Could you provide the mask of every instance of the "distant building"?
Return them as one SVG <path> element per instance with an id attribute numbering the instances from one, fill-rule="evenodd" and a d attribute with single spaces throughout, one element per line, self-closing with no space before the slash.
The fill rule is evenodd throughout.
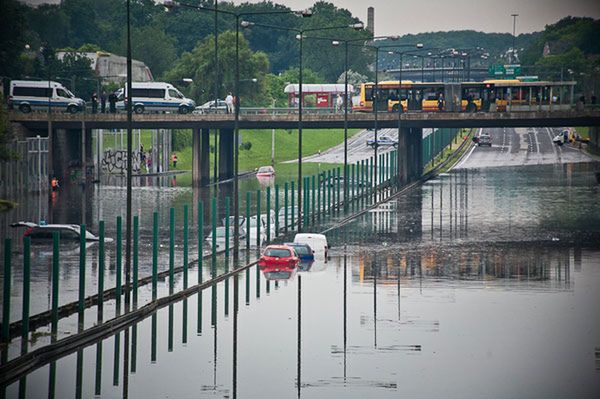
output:
<path id="1" fill-rule="evenodd" d="M 98 51 L 96 52 L 76 52 L 78 55 L 83 56 L 91 60 L 91 67 L 96 73 L 100 77 L 105 81 L 119 83 L 126 79 L 127 69 L 127 58 L 106 52 Z M 136 82 L 144 82 L 153 81 L 153 76 L 149 67 L 145 65 L 142 61 L 132 60 L 132 80 Z M 68 52 L 58 52 L 57 57 L 62 60 Z"/>

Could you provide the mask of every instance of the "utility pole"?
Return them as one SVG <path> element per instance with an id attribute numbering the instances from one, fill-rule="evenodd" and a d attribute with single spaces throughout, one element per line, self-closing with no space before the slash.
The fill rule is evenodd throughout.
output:
<path id="1" fill-rule="evenodd" d="M 511 14 L 511 15 L 513 18 L 513 39 L 512 48 L 511 59 L 511 63 L 514 63 L 516 57 L 515 56 L 515 49 L 516 29 L 516 18 L 520 15 L 518 14 Z"/>

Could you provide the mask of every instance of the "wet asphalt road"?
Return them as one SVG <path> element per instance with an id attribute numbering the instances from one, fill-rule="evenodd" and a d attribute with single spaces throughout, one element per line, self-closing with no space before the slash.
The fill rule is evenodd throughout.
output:
<path id="1" fill-rule="evenodd" d="M 368 140 L 374 139 L 374 131 L 370 130 L 364 130 L 351 137 L 348 141 L 348 162 L 353 163 L 370 157 L 374 155 L 374 149 L 367 145 Z M 324 163 L 344 163 L 344 143 L 317 154 L 303 158 L 303 162 Z M 378 138 L 388 137 L 394 140 L 398 139 L 397 129 L 378 129 Z M 389 146 L 378 148 L 378 153 L 381 154 L 392 151 L 395 147 Z M 297 162 L 295 160 L 288 162 Z"/>
<path id="2" fill-rule="evenodd" d="M 576 144 L 559 146 L 552 143 L 552 139 L 564 129 L 558 128 L 489 128 L 478 130 L 484 133 L 490 134 L 492 138 L 492 146 L 474 146 L 463 160 L 456 165 L 456 169 L 464 168 L 468 169 L 490 167 L 535 165 L 585 162 L 594 161 L 591 157 L 581 151 Z"/>

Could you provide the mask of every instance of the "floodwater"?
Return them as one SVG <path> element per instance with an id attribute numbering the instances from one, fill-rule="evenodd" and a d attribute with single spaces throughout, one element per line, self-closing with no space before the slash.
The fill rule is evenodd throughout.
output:
<path id="1" fill-rule="evenodd" d="M 254 267 L 208 289 L 162 308 L 128 329 L 39 368 L 6 388 L 6 397 L 17 397 L 20 388 L 25 397 L 73 397 L 190 398 L 195 397 L 246 398 L 364 398 L 421 397 L 476 398 L 518 397 L 525 398 L 597 398 L 600 393 L 600 317 L 596 308 L 600 300 L 600 189 L 594 177 L 599 163 L 580 163 L 460 169 L 444 175 L 369 212 L 344 227 L 327 233 L 332 247 L 330 261 L 320 260 L 282 280 L 269 281 Z M 147 190 L 136 206 L 144 207 L 145 201 L 159 205 L 163 214 L 168 204 L 184 204 L 179 192 Z M 101 204 L 103 215 L 114 215 L 107 188 Z M 96 322 L 92 312 L 87 323 Z M 67 330 L 69 321 L 59 326 Z"/>

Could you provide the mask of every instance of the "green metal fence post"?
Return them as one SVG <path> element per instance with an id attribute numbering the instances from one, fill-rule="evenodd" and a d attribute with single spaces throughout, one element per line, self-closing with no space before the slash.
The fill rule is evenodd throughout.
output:
<path id="1" fill-rule="evenodd" d="M 104 296 L 104 282 L 106 265 L 105 260 L 105 222 L 101 220 L 99 223 L 99 248 L 98 271 L 98 320 L 101 321 L 102 319 Z"/>
<path id="2" fill-rule="evenodd" d="M 311 219 L 313 226 L 315 222 L 315 212 L 318 205 L 316 202 L 316 194 L 315 189 L 316 191 L 315 182 L 316 176 L 312 174 L 311 179 L 311 188 L 312 192 L 311 201 Z"/>
<path id="3" fill-rule="evenodd" d="M 295 198 L 295 183 L 292 179 L 291 184 L 291 217 L 290 230 L 293 231 L 295 226 L 295 212 L 296 208 L 295 203 L 296 205 Z"/>
<path id="4" fill-rule="evenodd" d="M 211 278 L 214 279 L 217 273 L 216 266 L 217 262 L 216 257 L 216 252 L 217 243 L 216 245 L 217 215 L 217 201 L 216 197 L 213 197 L 212 200 L 211 219 L 212 217 L 212 253 L 211 274 Z"/>
<path id="5" fill-rule="evenodd" d="M 85 281 L 86 259 L 86 228 L 84 224 L 80 224 L 80 245 L 79 268 L 79 304 L 78 308 L 79 312 L 79 320 L 80 328 L 84 327 L 83 326 L 83 320 L 85 305 Z"/>
<path id="6" fill-rule="evenodd" d="M 225 270 L 228 271 L 229 246 L 230 231 L 230 209 L 231 203 L 230 198 L 228 195 L 225 199 L 225 256 L 226 260 L 225 265 Z"/>
<path id="7" fill-rule="evenodd" d="M 2 342 L 10 342 L 10 311 L 11 289 L 11 265 L 12 247 L 10 238 L 5 238 L 4 243 L 4 271 L 3 294 L 3 303 L 2 326 Z"/>
<path id="8" fill-rule="evenodd" d="M 53 232 L 53 247 L 52 270 L 52 335 L 56 338 L 58 322 L 58 315 L 59 293 L 59 266 L 60 262 L 59 258 L 60 232 Z M 99 238 L 103 241 L 103 236 Z"/>
<path id="9" fill-rule="evenodd" d="M 341 169 L 339 166 L 337 169 L 337 212 L 339 215 L 342 201 L 341 191 L 340 193 L 341 185 Z"/>
<path id="10" fill-rule="evenodd" d="M 279 185 L 276 184 L 275 187 L 275 199 L 274 197 L 275 202 L 274 206 L 275 214 L 275 237 L 279 237 L 279 227 L 280 229 L 279 222 Z"/>
<path id="11" fill-rule="evenodd" d="M 175 236 L 175 210 L 172 206 L 169 211 L 169 293 L 172 294 L 174 287 L 174 258 Z"/>
<path id="12" fill-rule="evenodd" d="M 23 273 L 23 290 L 22 313 L 22 347 L 26 348 L 28 340 L 29 330 L 29 321 L 30 299 L 30 289 L 31 267 L 31 257 L 30 244 L 31 240 L 30 237 L 24 237 Z"/>
<path id="13" fill-rule="evenodd" d="M 288 230 L 288 184 L 286 181 L 284 184 L 284 234 L 287 234 Z"/>
<path id="14" fill-rule="evenodd" d="M 198 264 L 198 274 L 197 281 L 199 285 L 203 280 L 203 250 L 204 238 L 203 234 L 204 218 L 204 205 L 202 201 L 198 201 L 197 228 Z"/>
<path id="15" fill-rule="evenodd" d="M 122 268 L 122 217 L 118 215 L 116 222 L 117 226 L 116 237 L 116 284 L 115 291 L 117 312 L 120 313 L 121 297 Z"/>
<path id="16" fill-rule="evenodd" d="M 251 209 L 251 194 L 250 192 L 246 192 L 246 221 L 245 225 L 246 229 L 246 247 L 247 251 L 249 250 L 250 246 L 250 235 L 251 231 L 250 231 Z"/>
<path id="17" fill-rule="evenodd" d="M 158 227 L 159 217 L 158 212 L 153 212 L 153 238 L 152 261 L 152 299 L 155 300 L 157 299 L 157 292 L 158 270 Z"/>
<path id="18" fill-rule="evenodd" d="M 261 244 L 261 239 L 260 235 L 261 229 L 260 230 L 261 220 L 261 191 L 260 189 L 256 191 L 256 200 L 257 204 L 256 217 L 257 215 L 256 231 L 257 235 L 256 240 L 257 250 L 260 250 Z"/>
<path id="19" fill-rule="evenodd" d="M 133 218 L 133 252 L 132 265 L 133 273 L 132 277 L 133 283 L 133 299 L 134 307 L 137 307 L 138 297 L 138 281 L 139 275 L 138 271 L 139 261 L 139 216 L 135 215 Z"/>
<path id="20" fill-rule="evenodd" d="M 271 206 L 271 191 L 270 186 L 266 186 L 266 211 L 267 217 L 266 230 L 266 234 L 267 242 L 271 242 L 271 236 L 270 232 L 271 228 L 271 212 L 270 214 Z"/>
<path id="21" fill-rule="evenodd" d="M 184 289 L 188 287 L 188 238 L 189 230 L 188 232 L 189 225 L 188 216 L 189 208 L 187 204 L 183 208 L 183 268 L 183 279 Z"/>

